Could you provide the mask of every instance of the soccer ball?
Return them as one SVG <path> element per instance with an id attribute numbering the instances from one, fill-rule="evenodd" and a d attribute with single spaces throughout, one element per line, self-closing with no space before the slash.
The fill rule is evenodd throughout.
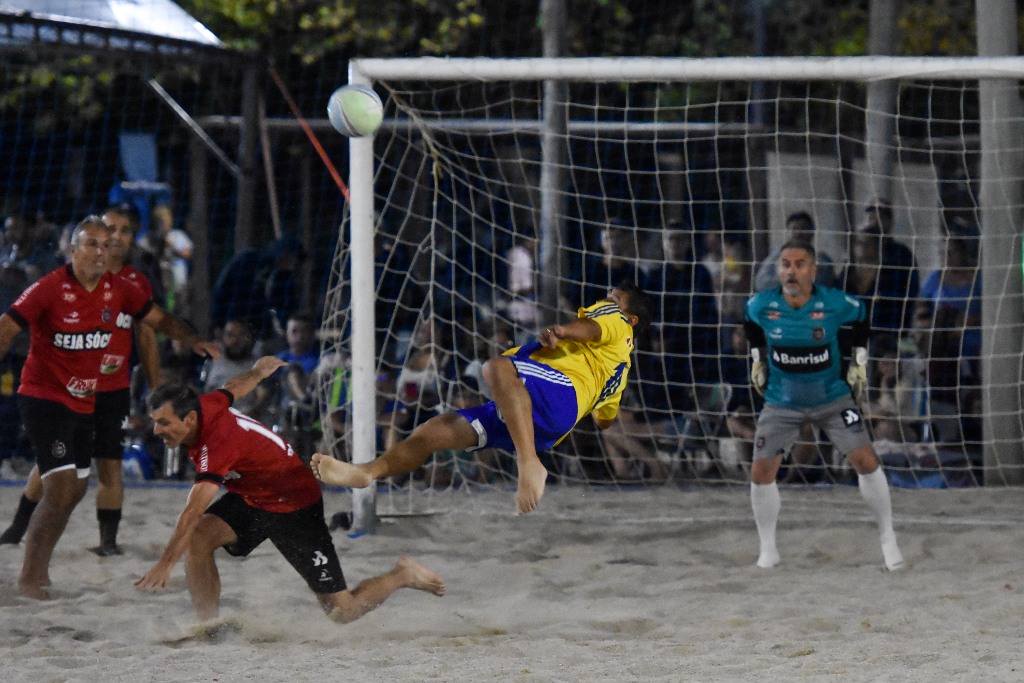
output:
<path id="1" fill-rule="evenodd" d="M 373 134 L 381 125 L 383 118 L 383 103 L 375 91 L 365 85 L 351 84 L 337 89 L 330 97 L 327 109 L 329 119 L 334 128 L 347 137 L 363 137 Z"/>

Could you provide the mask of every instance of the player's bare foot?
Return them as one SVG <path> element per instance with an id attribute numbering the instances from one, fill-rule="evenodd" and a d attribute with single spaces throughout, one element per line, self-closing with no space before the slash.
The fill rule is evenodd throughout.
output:
<path id="1" fill-rule="evenodd" d="M 443 596 L 446 592 L 446 586 L 439 575 L 410 557 L 402 556 L 396 563 L 396 570 L 400 572 L 406 586 L 413 589 L 429 592 L 438 596 Z"/>
<path id="2" fill-rule="evenodd" d="M 18 591 L 23 595 L 30 598 L 38 600 L 50 600 L 50 595 L 48 588 L 49 582 L 44 585 L 40 585 L 36 583 L 26 583 L 18 581 Z"/>
<path id="3" fill-rule="evenodd" d="M 315 453 L 311 459 L 311 468 L 316 478 L 325 484 L 358 488 L 363 488 L 373 484 L 373 477 L 363 470 L 360 466 L 338 460 L 325 454 Z"/>
<path id="4" fill-rule="evenodd" d="M 536 509 L 544 493 L 547 471 L 537 458 L 519 462 L 518 483 L 516 498 L 516 508 L 517 514 L 526 514 Z"/>

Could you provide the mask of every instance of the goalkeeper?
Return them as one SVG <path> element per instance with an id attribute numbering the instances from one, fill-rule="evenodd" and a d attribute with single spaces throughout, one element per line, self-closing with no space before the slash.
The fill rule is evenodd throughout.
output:
<path id="1" fill-rule="evenodd" d="M 575 321 L 543 329 L 537 342 L 512 349 L 484 364 L 483 377 L 495 400 L 480 406 L 445 413 L 422 424 L 407 438 L 370 463 L 350 464 L 319 453 L 312 457 L 312 471 L 323 483 L 361 488 L 378 479 L 416 470 L 434 451 L 497 448 L 516 452 L 518 474 L 516 509 L 520 515 L 536 508 L 543 494 L 547 472 L 536 454 L 561 442 L 580 420 L 592 412 L 598 428 L 607 429 L 614 422 L 631 363 L 630 356 L 634 346 L 634 328 L 641 329 L 650 321 L 650 305 L 646 294 L 632 283 L 624 283 L 611 290 L 606 298 L 586 308 L 581 308 Z"/>
<path id="2" fill-rule="evenodd" d="M 751 502 L 760 542 L 759 567 L 770 568 L 781 561 L 776 546 L 776 525 L 781 504 L 776 477 L 783 458 L 796 441 L 802 424 L 809 421 L 825 431 L 835 447 L 844 453 L 857 473 L 861 495 L 873 512 L 879 529 L 884 562 L 889 571 L 902 568 L 903 560 L 893 528 L 889 488 L 857 404 L 866 383 L 867 343 L 870 333 L 865 306 L 860 300 L 828 287 L 816 285 L 815 248 L 797 239 L 784 244 L 778 260 L 779 286 L 756 294 L 747 302 L 745 324 L 753 359 L 751 378 L 754 388 L 766 398 L 757 422 L 751 477 Z M 852 355 L 844 382 L 840 346 L 841 327 L 844 334 L 851 329 Z"/>

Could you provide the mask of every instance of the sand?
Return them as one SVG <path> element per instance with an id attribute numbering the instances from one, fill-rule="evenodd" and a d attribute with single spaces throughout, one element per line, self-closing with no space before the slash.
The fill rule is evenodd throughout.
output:
<path id="1" fill-rule="evenodd" d="M 217 555 L 224 588 L 219 628 L 197 630 L 180 563 L 167 593 L 140 594 L 131 585 L 159 555 L 188 491 L 183 487 L 130 488 L 121 536 L 126 555 L 101 559 L 87 550 L 98 542 L 91 489 L 57 548 L 51 572 L 55 599 L 33 602 L 13 592 L 23 548 L 0 545 L 0 680 L 7 681 L 501 681 L 1024 681 L 1024 522 L 1021 490 L 893 491 L 896 523 L 908 567 L 900 573 L 884 572 L 876 532 L 854 487 L 784 488 L 779 537 L 782 565 L 769 571 L 754 567 L 757 545 L 745 486 L 699 490 L 621 491 L 550 487 L 537 513 L 515 518 L 511 492 L 443 495 L 428 503 L 435 514 L 384 519 L 377 534 L 354 538 L 335 532 L 343 567 L 350 584 L 384 570 L 401 554 L 412 555 L 442 574 L 449 587 L 445 598 L 405 589 L 359 621 L 345 626 L 329 623 L 298 576 L 267 543 L 245 560 Z M 5 523 L 15 507 L 20 488 L 0 486 L 0 517 Z M 350 506 L 347 493 L 327 491 L 328 512 Z"/>

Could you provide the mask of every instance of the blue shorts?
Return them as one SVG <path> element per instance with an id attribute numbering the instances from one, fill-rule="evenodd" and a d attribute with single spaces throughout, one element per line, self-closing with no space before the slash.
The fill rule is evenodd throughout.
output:
<path id="1" fill-rule="evenodd" d="M 513 358 L 512 360 L 532 402 L 532 412 L 536 451 L 541 452 L 550 449 L 572 430 L 577 420 L 577 401 L 575 388 L 565 374 L 546 365 L 526 358 Z M 511 436 L 493 401 L 482 405 L 456 411 L 466 419 L 476 431 L 479 437 L 477 447 L 466 449 L 471 451 L 486 448 L 498 448 L 511 452 L 515 451 Z"/>

